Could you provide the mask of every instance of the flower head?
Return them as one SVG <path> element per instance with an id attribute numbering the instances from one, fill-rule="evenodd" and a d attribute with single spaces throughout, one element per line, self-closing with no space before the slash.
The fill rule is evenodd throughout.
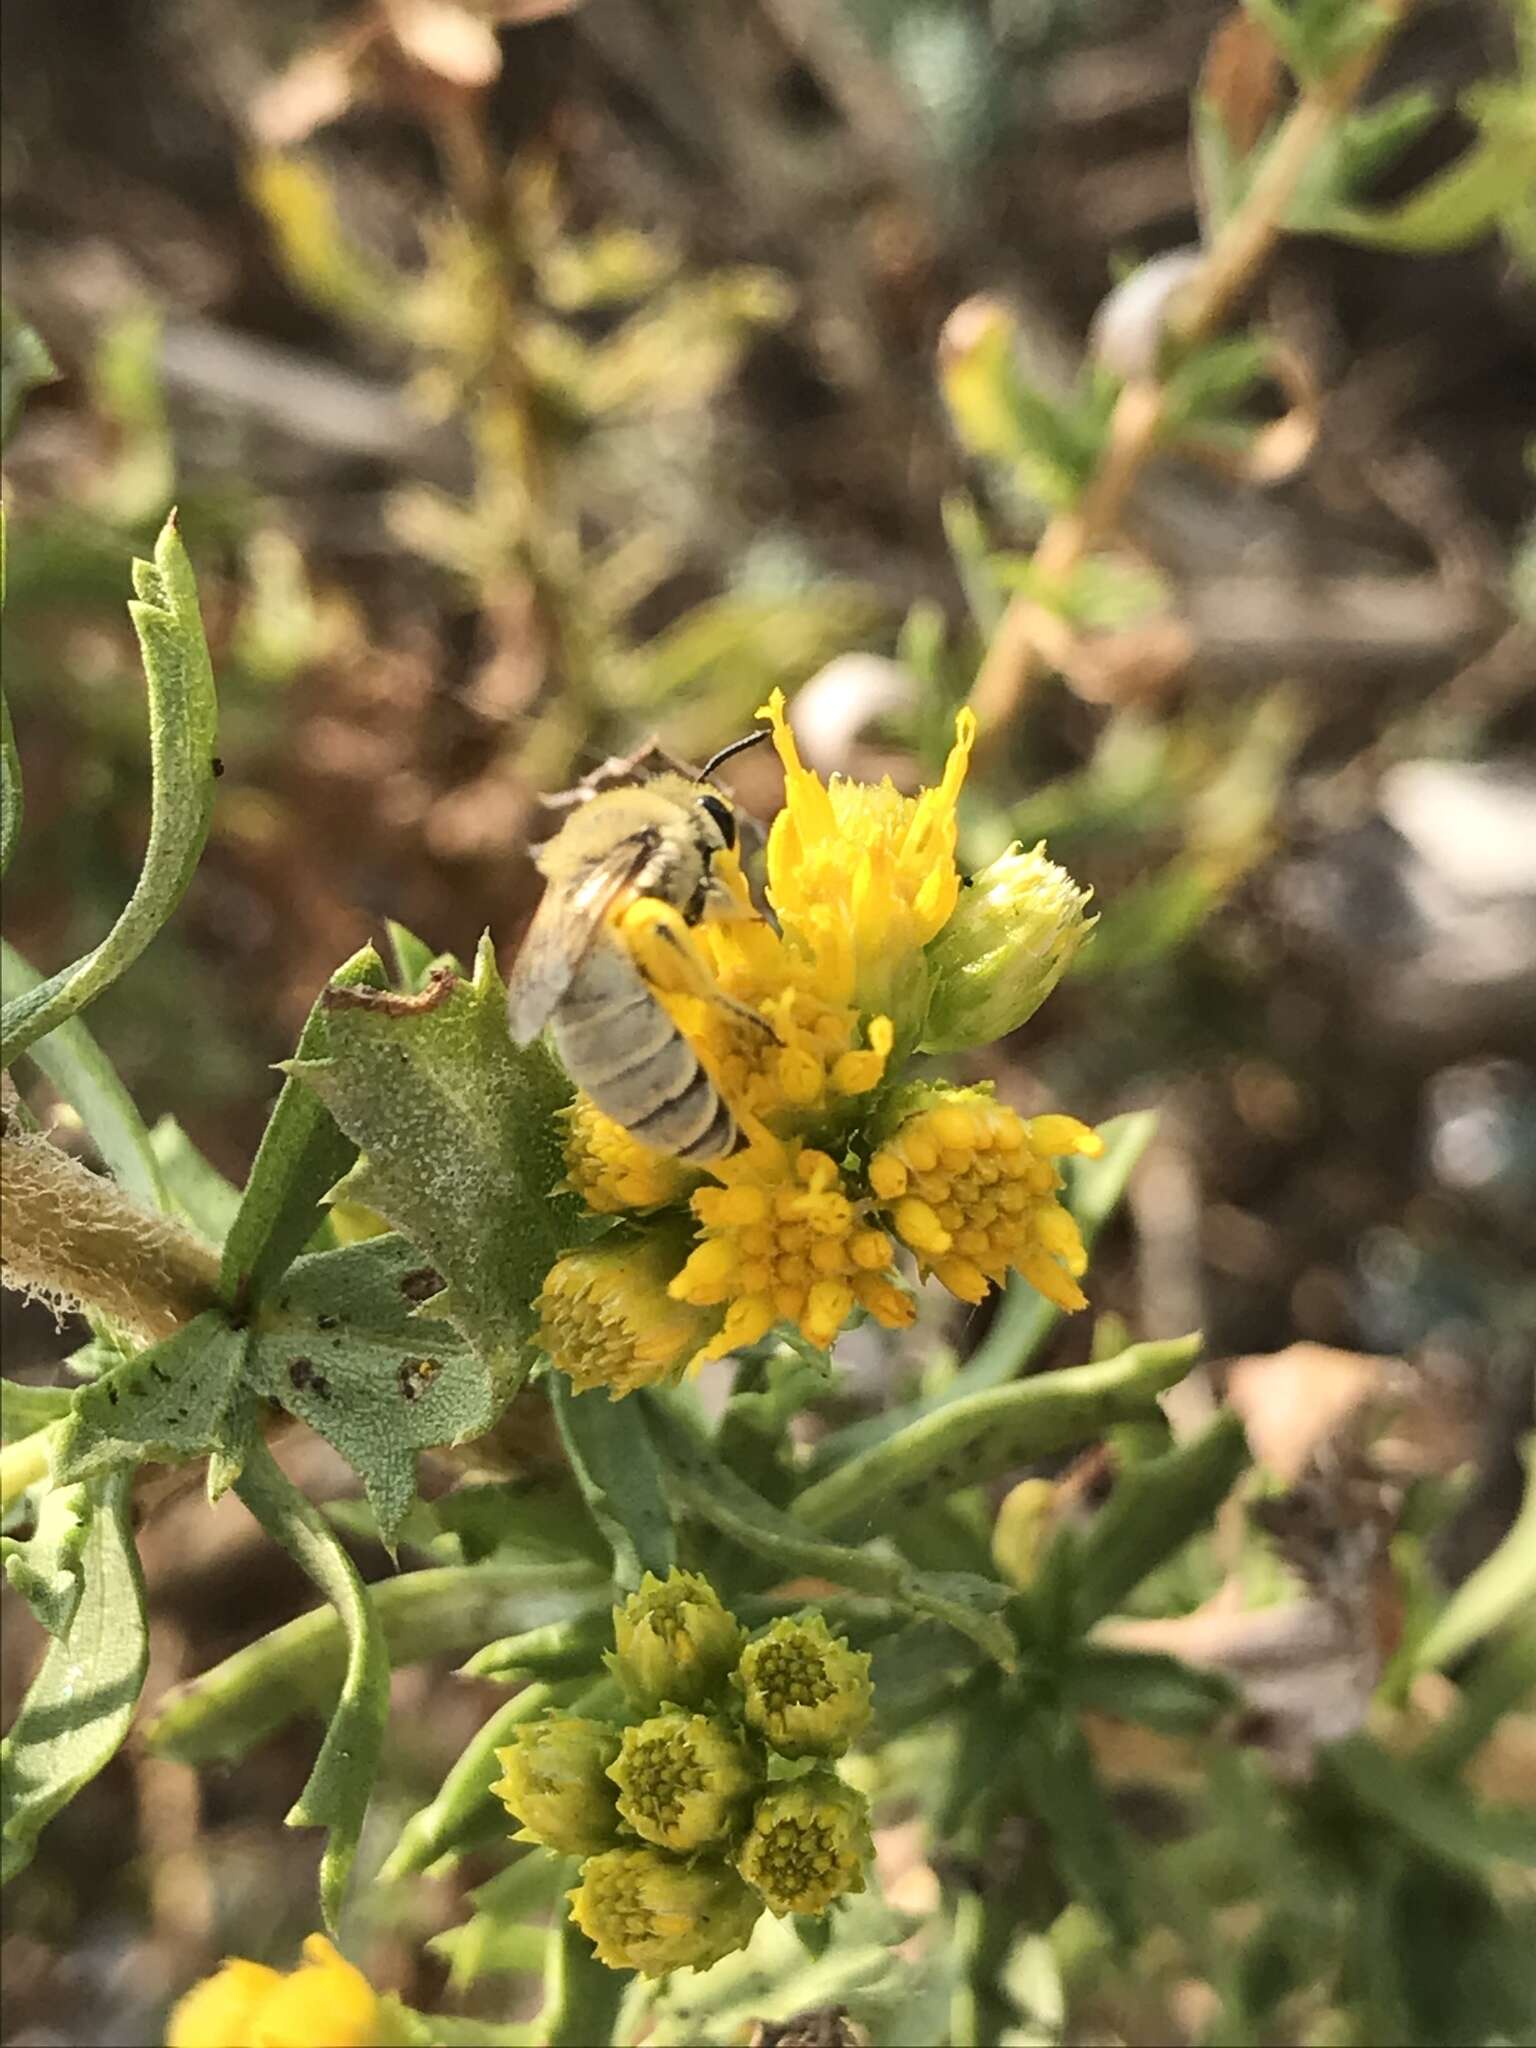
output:
<path id="1" fill-rule="evenodd" d="M 675 1159 L 647 1147 L 599 1109 L 586 1095 L 578 1093 L 567 1111 L 566 1165 L 570 1184 L 592 1211 L 602 1214 L 651 1209 L 674 1200 L 698 1177 Z"/>
<path id="2" fill-rule="evenodd" d="M 741 1651 L 745 1632 L 723 1605 L 706 1578 L 675 1568 L 664 1581 L 647 1572 L 639 1589 L 614 1611 L 616 1649 L 611 1664 L 630 1696 L 643 1707 L 656 1708 L 664 1703 L 700 1707 L 723 1689 Z"/>
<path id="3" fill-rule="evenodd" d="M 979 873 L 961 895 L 953 915 L 927 951 L 933 989 L 922 1039 L 925 1051 L 944 1051 L 991 1043 L 1018 1027 L 1039 1008 L 1071 963 L 1092 925 L 1085 915 L 1089 892 L 1080 888 L 1063 869 L 1046 859 L 1042 844 L 1027 852 L 1015 845 Z"/>
<path id="4" fill-rule="evenodd" d="M 810 1344 L 828 1347 L 857 1303 L 887 1327 L 904 1327 L 913 1319 L 913 1306 L 889 1271 L 894 1249 L 890 1235 L 874 1225 L 846 1189 L 836 1162 L 824 1152 L 796 1145 L 760 1153 L 749 1151 L 717 1167 L 718 1185 L 697 1189 L 691 1206 L 704 1228 L 698 1244 L 670 1285 L 675 1298 L 702 1306 L 727 1305 L 723 1325 L 701 1354 L 711 1358 L 756 1341 L 779 1321 L 794 1323 Z"/>
<path id="5" fill-rule="evenodd" d="M 382 2000 L 359 1970 L 345 1960 L 325 1937 L 315 1933 L 304 1942 L 304 1963 L 287 1975 L 238 1957 L 225 1962 L 217 1973 L 195 1986 L 174 2008 L 168 2024 L 167 2048 L 380 2048 L 403 2039 L 392 2001 Z"/>
<path id="6" fill-rule="evenodd" d="M 679 1375 L 717 1328 L 718 1317 L 703 1316 L 668 1289 L 674 1262 L 663 1241 L 645 1244 L 601 1245 L 564 1254 L 550 1267 L 535 1305 L 540 1315 L 539 1342 L 557 1368 L 567 1374 L 579 1392 L 606 1386 L 611 1399 Z"/>
<path id="7" fill-rule="evenodd" d="M 648 1977 L 682 1967 L 704 1968 L 746 1945 L 761 1911 L 761 1901 L 728 1864 L 706 1860 L 683 1862 L 654 1847 L 618 1848 L 590 1858 L 583 1867 L 581 1881 L 568 1895 L 574 1921 L 594 1943 L 599 1961 L 615 1969 L 635 1969 Z"/>
<path id="8" fill-rule="evenodd" d="M 780 691 L 775 691 L 761 714 L 769 717 L 786 778 L 785 803 L 770 829 L 767 852 L 768 893 L 788 942 L 814 962 L 829 998 L 895 1019 L 898 1038 L 920 1021 L 928 984 L 922 950 L 944 926 L 959 896 L 955 808 L 976 734 L 971 713 L 960 713 L 956 738 L 939 784 L 913 797 L 903 796 L 887 778 L 874 786 L 835 776 L 828 785 L 802 763 Z"/>
<path id="9" fill-rule="evenodd" d="M 864 1890 L 864 1867 L 871 1854 L 867 1804 L 862 1795 L 827 1770 L 818 1770 L 770 1790 L 758 1803 L 738 1858 L 738 1869 L 775 1915 L 821 1913 L 840 1895 Z"/>
<path id="10" fill-rule="evenodd" d="M 1055 1160 L 1068 1153 L 1096 1156 L 1103 1144 L 1094 1132 L 1070 1117 L 1051 1115 L 1026 1121 L 981 1090 L 923 1089 L 871 1161 L 868 1178 L 896 1234 L 949 1289 L 963 1300 L 976 1303 L 1014 1267 L 1048 1300 L 1067 1311 L 1083 1308 L 1087 1301 L 1077 1283 L 1088 1261 L 1075 1220 L 1056 1198 L 1062 1181 Z"/>
<path id="11" fill-rule="evenodd" d="M 714 1717 L 672 1709 L 623 1730 L 621 1751 L 607 1773 L 619 1790 L 618 1810 L 624 1821 L 643 1839 L 684 1854 L 721 1841 L 735 1830 L 760 1779 L 746 1746 L 727 1724 Z"/>
<path id="12" fill-rule="evenodd" d="M 798 1616 L 778 1619 L 743 1651 L 736 1675 L 747 1723 L 781 1754 L 791 1757 L 841 1755 L 867 1724 L 871 1709 L 870 1656 L 850 1649 L 845 1639 L 833 1637 L 822 1615 L 810 1610 Z"/>
<path id="13" fill-rule="evenodd" d="M 519 1838 L 537 1841 L 561 1854 L 584 1855 L 610 1846 L 618 1837 L 618 1813 L 613 1788 L 606 1775 L 619 1750 L 619 1732 L 600 1721 L 560 1715 L 518 1728 L 513 1743 L 495 1752 L 506 1776 L 491 1788 L 522 1827 Z"/>

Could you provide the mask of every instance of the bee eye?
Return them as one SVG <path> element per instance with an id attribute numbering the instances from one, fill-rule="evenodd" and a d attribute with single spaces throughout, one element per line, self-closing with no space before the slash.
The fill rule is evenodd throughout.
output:
<path id="1" fill-rule="evenodd" d="M 713 820 L 720 834 L 724 847 L 730 849 L 736 845 L 736 828 L 734 816 L 728 804 L 715 795 L 704 795 L 699 800 L 699 805 Z"/>

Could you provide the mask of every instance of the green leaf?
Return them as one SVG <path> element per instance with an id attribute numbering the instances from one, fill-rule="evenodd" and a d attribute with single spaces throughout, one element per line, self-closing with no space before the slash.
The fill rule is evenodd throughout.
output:
<path id="1" fill-rule="evenodd" d="M 136 560 L 133 570 L 137 599 L 128 606 L 139 639 L 148 686 L 152 785 L 151 831 L 139 879 L 129 902 L 105 939 L 91 952 L 0 1009 L 0 1066 L 9 1066 L 19 1054 L 80 1011 L 136 959 L 171 914 L 191 878 L 206 838 L 213 802 L 216 711 L 213 679 L 197 605 L 196 585 L 172 515 L 160 533 L 153 565 Z"/>
<path id="2" fill-rule="evenodd" d="M 430 947 L 401 923 L 387 918 L 385 924 L 395 971 L 395 980 L 398 988 L 409 994 L 419 994 L 427 985 L 435 969 L 444 968 L 461 975 L 463 969 L 452 955 L 434 953 Z"/>
<path id="3" fill-rule="evenodd" d="M 611 1401 L 598 1390 L 577 1395 L 564 1374 L 552 1372 L 548 1378 L 552 1407 L 572 1469 L 593 1518 L 613 1553 L 615 1584 L 624 1592 L 636 1590 L 645 1571 L 665 1577 L 677 1560 L 672 1525 L 662 1487 L 660 1466 L 638 1403 Z"/>
<path id="4" fill-rule="evenodd" d="M 249 1386 L 301 1418 L 336 1448 L 360 1476 L 386 1545 L 391 1543 L 415 1495 L 416 1454 L 422 1449 L 462 1440 L 488 1429 L 495 1412 L 487 1369 L 450 1324 L 415 1313 L 425 1293 L 436 1292 L 437 1275 L 405 1239 L 389 1235 L 299 1259 L 277 1291 L 252 1317 L 246 1375 Z"/>
<path id="5" fill-rule="evenodd" d="M 9 706 L 0 688 L 0 877 L 8 870 L 19 836 L 23 814 L 23 786 L 21 768 Z"/>
<path id="6" fill-rule="evenodd" d="M 1327 1778 L 1345 1790 L 1354 1805 L 1376 1819 L 1387 1823 L 1435 1861 L 1486 1879 L 1492 1865 L 1506 1860 L 1536 1866 L 1536 1813 L 1480 1803 L 1458 1787 L 1393 1757 L 1367 1737 L 1359 1736 L 1332 1745 L 1322 1754 Z"/>
<path id="7" fill-rule="evenodd" d="M 853 1457 L 795 1497 L 794 1518 L 808 1530 L 829 1530 L 855 1517 L 884 1523 L 902 1517 L 930 1499 L 1103 1435 L 1113 1424 L 1154 1413 L 1156 1396 L 1183 1378 L 1198 1357 L 1202 1339 L 1197 1335 L 1164 1342 L 1133 1345 L 1114 1359 L 1044 1374 L 967 1395 L 912 1422 L 882 1442 Z"/>
<path id="8" fill-rule="evenodd" d="M 1535 1618 L 1512 1627 L 1484 1648 L 1462 1686 L 1457 1706 L 1416 1751 L 1416 1762 L 1432 1775 L 1451 1776 L 1460 1770 L 1507 1715 L 1536 1699 L 1536 1622 Z"/>
<path id="9" fill-rule="evenodd" d="M 987 1656 L 1008 1670 L 1016 1663 L 1015 1644 L 1000 1612 L 1008 1597 L 1006 1588 L 973 1574 L 917 1572 L 898 1555 L 848 1547 L 807 1533 L 800 1523 L 761 1498 L 715 1456 L 705 1436 L 681 1409 L 653 1394 L 644 1394 L 652 1416 L 653 1437 L 667 1475 L 669 1491 L 701 1520 L 786 1573 L 815 1575 L 894 1602 L 913 1613 L 942 1621 L 979 1646 Z"/>
<path id="10" fill-rule="evenodd" d="M 23 1541 L 0 1535 L 0 1556 L 9 1585 L 25 1599 L 41 1625 L 52 1636 L 62 1641 L 67 1635 L 77 1609 L 84 1582 L 84 1550 L 90 1534 L 91 1506 L 85 1486 L 51 1486 L 42 1493 L 37 1510 L 37 1522 L 33 1536 Z"/>
<path id="11" fill-rule="evenodd" d="M 66 1484 L 125 1463 L 149 1459 L 178 1463 L 229 1443 L 236 1436 L 246 1335 L 231 1329 L 220 1310 L 208 1310 L 164 1340 L 122 1361 L 78 1391 L 71 1411 L 60 1426 L 54 1465 L 55 1479 Z"/>
<path id="12" fill-rule="evenodd" d="M 1218 1672 L 1199 1670 L 1167 1654 L 1136 1652 L 1090 1641 L 1073 1643 L 1061 1672 L 1062 1695 L 1074 1708 L 1087 1709 L 1176 1734 L 1201 1733 L 1238 1704 L 1238 1694 L 1230 1682 Z"/>
<path id="13" fill-rule="evenodd" d="M 176 1119 L 167 1113 L 149 1131 L 149 1143 L 172 1211 L 181 1215 L 214 1246 L 222 1246 L 241 1203 L 241 1193 L 198 1150 Z"/>
<path id="14" fill-rule="evenodd" d="M 346 1181 L 345 1194 L 378 1210 L 422 1251 L 450 1285 L 433 1309 L 453 1320 L 490 1368 L 499 1404 L 510 1398 L 529 1370 L 536 1319 L 531 1305 L 554 1258 L 583 1233 L 578 1201 L 556 1190 L 565 1173 L 558 1113 L 569 1098 L 569 1084 L 545 1047 L 514 1048 L 507 1030 L 504 988 L 488 936 L 482 940 L 472 981 L 445 973 L 415 997 L 335 985 L 322 998 L 328 1050 L 326 1059 L 294 1061 L 289 1068 L 315 1090 L 365 1156 Z"/>
<path id="15" fill-rule="evenodd" d="M 75 1389 L 61 1387 L 32 1385 L 0 1378 L 0 1441 L 11 1443 L 48 1426 L 68 1413 L 75 1397 Z"/>
<path id="16" fill-rule="evenodd" d="M 829 1433 L 815 1449 L 807 1469 L 813 1479 L 956 1400 L 1015 1379 L 1031 1361 L 1063 1313 L 1015 1274 L 1010 1278 L 989 1331 L 970 1360 L 938 1391 Z M 1157 1119 L 1152 1112 L 1133 1112 L 1098 1127 L 1105 1148 L 1097 1159 L 1068 1161 L 1063 1201 L 1078 1225 L 1086 1248 L 1091 1249 L 1101 1228 L 1121 1202 L 1131 1174 L 1156 1131 Z"/>
<path id="17" fill-rule="evenodd" d="M 48 349 L 36 332 L 5 303 L 0 301 L 0 448 L 8 442 L 26 399 L 32 390 L 57 380 L 58 372 Z"/>
<path id="18" fill-rule="evenodd" d="M 1029 1805 L 1047 1830 L 1060 1874 L 1070 1890 L 1095 1910 L 1122 1945 L 1131 1942 L 1136 1931 L 1124 1837 L 1114 1818 L 1084 1737 L 1072 1717 L 1042 1711 L 1021 1718 L 1017 1741 L 1010 1751 Z"/>
<path id="19" fill-rule="evenodd" d="M 561 1916 L 546 1943 L 545 2000 L 540 2016 L 539 2039 L 550 2048 L 586 2048 L 613 2040 L 620 2001 L 626 1987 L 624 1977 L 598 1960 L 593 1945 L 568 1916 Z"/>
<path id="20" fill-rule="evenodd" d="M 290 1077 L 284 1084 L 264 1132 L 238 1212 L 225 1243 L 221 1277 L 223 1299 L 242 1308 L 261 1300 L 308 1242 L 323 1219 L 322 1201 L 356 1158 L 356 1147 L 338 1128 L 326 1107 L 298 1080 Z M 372 947 L 362 949 L 339 968 L 329 987 L 384 989 L 388 978 Z M 322 994 L 301 1033 L 295 1061 L 312 1061 L 324 1056 L 328 1037 Z"/>
<path id="21" fill-rule="evenodd" d="M 204 1764 L 238 1759 L 304 1714 L 329 1717 L 344 1682 L 349 1649 L 340 1613 L 327 1606 L 302 1615 L 238 1651 L 207 1672 L 166 1693 L 144 1739 L 158 1753 L 184 1764 Z M 568 1563 L 557 1565 L 483 1565 L 430 1568 L 375 1583 L 368 1593 L 392 1669 L 442 1657 L 458 1657 L 511 1629 L 572 1628 L 571 1619 L 597 1600 L 606 1625 L 608 1578 L 590 1564 Z M 595 1668 L 596 1652 L 580 1669 Z"/>
<path id="22" fill-rule="evenodd" d="M 429 1938 L 426 1947 L 450 1962 L 449 1986 L 456 1992 L 469 1987 L 483 1975 L 542 1968 L 543 1945 L 548 1930 L 538 1927 L 539 1957 L 531 1964 L 511 1959 L 525 1950 L 526 1914 L 547 1912 L 560 1892 L 568 1887 L 573 1866 L 564 1858 L 518 1844 L 510 1865 L 469 1894 L 475 1912 L 467 1922 Z"/>
<path id="23" fill-rule="evenodd" d="M 1084 1534 L 1062 1530 L 1042 1568 L 1042 1582 L 1064 1571 L 1069 1582 L 1072 1629 L 1081 1636 L 1156 1568 L 1208 1524 L 1248 1463 L 1248 1449 L 1241 1421 L 1233 1411 L 1223 1411 L 1201 1435 L 1163 1455 L 1126 1469 Z M 1046 1608 L 1055 1604 L 1042 1593 Z"/>
<path id="24" fill-rule="evenodd" d="M 163 1211 L 170 1206 L 164 1178 L 149 1135 L 136 1108 L 113 1067 L 79 1017 L 72 1018 L 33 1044 L 27 1055 L 77 1112 L 107 1167 L 124 1190 L 148 1206 Z M 0 939 L 0 970 L 6 1002 L 39 986 L 42 978 L 10 944 Z"/>
<path id="25" fill-rule="evenodd" d="M 349 1647 L 341 1693 L 314 1768 L 300 1796 L 286 1818 L 289 1826 L 323 1826 L 329 1831 L 320 1869 L 320 1899 L 325 1924 L 334 1933 L 378 1766 L 389 1702 L 389 1655 L 364 1586 L 339 1539 L 316 1510 L 284 1476 L 262 1444 L 256 1444 L 235 1484 L 242 1500 L 271 1537 L 287 1549 L 336 1610 Z"/>
<path id="26" fill-rule="evenodd" d="M 602 1653 L 612 1642 L 612 1611 L 606 1600 L 600 1607 L 571 1619 L 551 1622 L 485 1643 L 460 1668 L 460 1676 L 485 1678 L 510 1683 L 533 1678 L 544 1679 L 579 1676 L 601 1667 Z"/>
<path id="27" fill-rule="evenodd" d="M 1536 1611 L 1536 1438 L 1525 1440 L 1526 1485 L 1519 1514 L 1496 1549 L 1473 1571 L 1450 1598 L 1413 1653 L 1415 1670 L 1439 1669 L 1461 1657 L 1476 1642 L 1514 1616 Z"/>
<path id="28" fill-rule="evenodd" d="M 131 1473 L 108 1475 L 93 1485 L 91 1525 L 82 1556 L 84 1587 L 66 1638 L 53 1641 L 0 1752 L 0 1883 L 26 1867 L 41 1829 L 111 1759 L 127 1734 L 149 1661 L 142 1578 L 131 1532 Z"/>

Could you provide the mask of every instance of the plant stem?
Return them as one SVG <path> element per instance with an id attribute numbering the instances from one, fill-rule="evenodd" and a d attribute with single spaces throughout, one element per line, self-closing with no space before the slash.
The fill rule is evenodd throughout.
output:
<path id="1" fill-rule="evenodd" d="M 1243 201 L 1215 236 L 1198 268 L 1175 297 L 1166 323 L 1169 340 L 1186 350 L 1210 338 L 1268 260 L 1283 231 L 1287 210 L 1308 167 L 1358 96 L 1414 0 L 1380 0 L 1381 26 L 1374 40 L 1329 76 L 1307 84 L 1267 151 Z M 1110 421 L 1103 459 L 1078 504 L 1050 520 L 1033 559 L 1043 581 L 1063 582 L 1088 554 L 1117 530 L 1130 490 L 1156 446 L 1163 425 L 1167 391 L 1160 378 L 1129 379 L 1121 391 Z M 986 745 L 995 744 L 1014 719 L 1041 665 L 1041 606 L 1021 594 L 1011 601 L 989 645 L 969 697 Z"/>

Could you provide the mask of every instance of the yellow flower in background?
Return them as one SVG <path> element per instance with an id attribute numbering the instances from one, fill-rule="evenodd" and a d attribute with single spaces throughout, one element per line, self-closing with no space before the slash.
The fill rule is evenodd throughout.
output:
<path id="1" fill-rule="evenodd" d="M 215 1974 L 194 1987 L 173 2009 L 168 2025 L 167 2048 L 389 2048 L 405 2039 L 391 2000 L 382 1999 L 359 1971 L 344 1959 L 325 1936 L 315 1933 L 304 1941 L 304 1963 L 287 1975 L 241 1958 L 227 1960 Z"/>
<path id="2" fill-rule="evenodd" d="M 894 1019 L 898 1038 L 916 1035 L 926 1003 L 927 973 L 921 950 L 939 933 L 954 909 L 962 886 L 956 860 L 956 807 L 975 737 L 975 720 L 968 710 L 958 715 L 955 740 L 938 785 L 911 797 L 902 795 L 887 778 L 875 786 L 836 776 L 827 784 L 803 765 L 786 714 L 783 693 L 776 690 L 759 715 L 769 717 L 786 778 L 785 803 L 770 829 L 767 853 L 768 895 L 788 942 L 814 963 L 827 998 Z"/>
<path id="3" fill-rule="evenodd" d="M 578 1392 L 604 1386 L 612 1399 L 674 1377 L 704 1353 L 720 1318 L 702 1314 L 668 1290 L 676 1259 L 668 1244 L 606 1244 L 562 1255 L 549 1270 L 534 1305 L 540 1317 L 538 1341 L 555 1366 L 569 1376 Z"/>
<path id="4" fill-rule="evenodd" d="M 870 1162 L 869 1181 L 897 1236 L 916 1254 L 921 1264 L 962 1300 L 977 1303 L 1014 1268 L 1052 1303 L 1069 1312 L 1087 1305 L 1078 1281 L 1088 1262 L 1077 1224 L 1057 1198 L 1062 1181 L 1055 1161 L 1068 1153 L 1095 1157 L 1103 1148 L 1097 1134 L 1073 1118 L 1051 1114 L 1027 1121 L 982 1091 L 924 1089 L 921 1107 L 904 1117 Z"/>
<path id="5" fill-rule="evenodd" d="M 727 1306 L 723 1327 L 702 1349 L 702 1358 L 717 1357 L 760 1338 L 778 1322 L 794 1323 L 810 1344 L 827 1348 L 858 1303 L 888 1327 L 905 1327 L 913 1318 L 914 1308 L 889 1271 L 894 1249 L 890 1235 L 868 1223 L 831 1156 L 812 1148 L 792 1146 L 750 1150 L 715 1167 L 722 1185 L 699 1188 L 691 1202 L 704 1234 L 671 1285 L 673 1297 L 702 1306 Z"/>

